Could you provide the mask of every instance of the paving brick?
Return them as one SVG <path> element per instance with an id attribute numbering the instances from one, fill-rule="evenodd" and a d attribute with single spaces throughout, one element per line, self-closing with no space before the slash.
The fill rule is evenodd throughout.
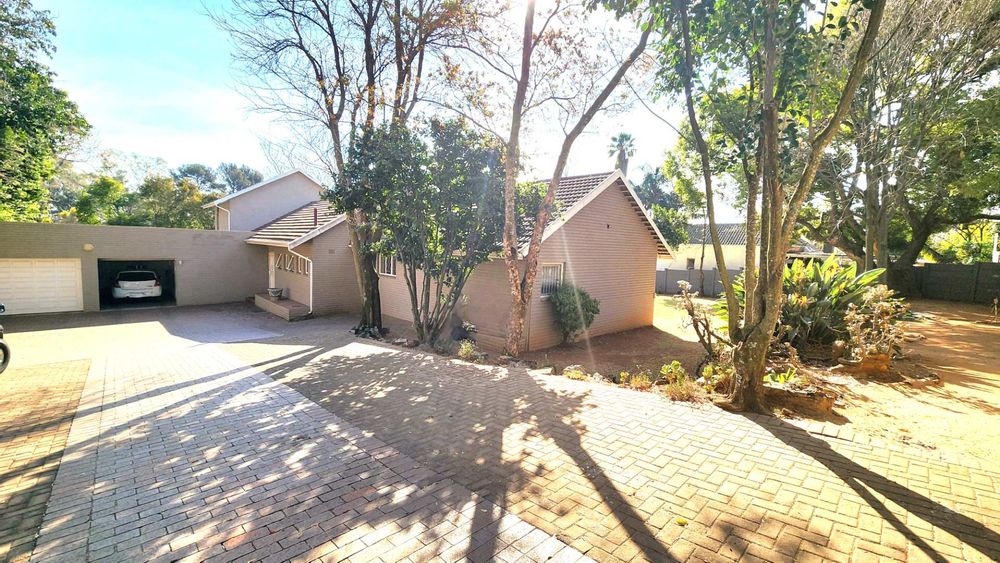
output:
<path id="1" fill-rule="evenodd" d="M 303 558 L 374 560 L 390 552 L 406 557 L 420 552 L 431 557 L 457 553 L 457 547 L 471 540 L 477 507 L 496 511 L 492 535 L 507 534 L 511 541 L 493 541 L 495 558 L 516 539 L 534 537 L 524 545 L 531 548 L 550 536 L 490 503 L 471 491 L 346 422 L 214 344 L 177 353 L 111 354 L 94 362 L 86 378 L 77 416 L 61 430 L 72 459 L 50 468 L 55 477 L 46 482 L 53 500 L 45 512 L 45 501 L 10 494 L 11 499 L 33 509 L 43 530 L 31 558 L 42 562 L 67 556 L 95 560 L 236 560 L 288 561 Z M 395 535 L 411 538 L 398 546 L 391 541 Z M 439 523 L 432 529 L 424 525 L 432 518 Z"/>
<path id="2" fill-rule="evenodd" d="M 831 425 L 799 426 L 775 419 L 730 414 L 712 407 L 670 403 L 655 395 L 531 373 L 523 369 L 469 366 L 348 336 L 349 319 L 330 318 L 288 325 L 287 335 L 261 342 L 205 344 L 169 351 L 153 340 L 140 354 L 124 350 L 94 357 L 63 447 L 56 433 L 38 435 L 26 453 L 60 451 L 45 471 L 24 470 L 16 487 L 0 483 L 0 494 L 24 506 L 23 514 L 37 518 L 46 506 L 33 559 L 198 559 L 446 560 L 463 557 L 473 561 L 582 560 L 587 555 L 604 560 L 829 560 L 922 558 L 987 560 L 1000 558 L 1000 473 L 994 464 L 942 458 L 938 454 L 866 440 Z M 0 441 L 0 473 L 26 458 L 1 453 L 15 444 Z M 20 548 L 25 539 L 0 539 Z M 0 511 L 0 531 L 11 521 Z M 41 488 L 39 495 L 20 486 Z"/>

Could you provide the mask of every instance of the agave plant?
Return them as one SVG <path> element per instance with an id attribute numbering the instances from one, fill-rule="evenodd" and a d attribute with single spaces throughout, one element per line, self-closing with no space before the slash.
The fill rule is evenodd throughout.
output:
<path id="1" fill-rule="evenodd" d="M 851 305 L 862 305 L 866 290 L 874 285 L 885 269 L 874 269 L 858 274 L 854 262 L 844 267 L 835 255 L 822 262 L 795 260 L 790 266 L 786 266 L 783 280 L 784 298 L 778 330 L 782 339 L 801 350 L 811 346 L 832 344 L 836 339 L 845 339 L 848 335 L 845 317 Z M 734 284 L 738 300 L 742 306 L 746 300 L 742 275 Z M 722 316 L 727 316 L 728 312 L 725 301 L 720 301 L 717 307 Z"/>

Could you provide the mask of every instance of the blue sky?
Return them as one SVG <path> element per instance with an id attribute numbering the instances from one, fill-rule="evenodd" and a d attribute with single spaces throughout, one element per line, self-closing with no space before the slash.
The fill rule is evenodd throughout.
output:
<path id="1" fill-rule="evenodd" d="M 268 133 L 268 119 L 247 110 L 247 101 L 236 91 L 227 36 L 213 25 L 200 0 L 145 0 L 138 2 L 103 0 L 35 0 L 36 8 L 49 10 L 56 25 L 56 53 L 51 63 L 59 84 L 76 101 L 94 128 L 94 140 L 101 149 L 115 149 L 163 158 L 171 166 L 193 161 L 214 165 L 226 160 L 245 163 L 270 172 L 259 142 L 260 136 Z"/>
<path id="2" fill-rule="evenodd" d="M 248 101 L 236 90 L 237 73 L 232 64 L 228 36 L 214 25 L 205 10 L 225 6 L 228 0 L 86 0 L 34 0 L 36 8 L 49 10 L 56 26 L 56 53 L 50 65 L 57 75 L 57 83 L 76 101 L 93 127 L 93 144 L 97 150 L 111 149 L 164 159 L 169 167 L 194 162 L 215 166 L 221 162 L 246 163 L 270 175 L 284 171 L 270 168 L 259 140 L 287 134 L 266 116 L 249 110 Z M 575 144 L 566 173 L 581 174 L 611 170 L 615 161 L 607 155 L 610 138 L 622 130 L 634 134 L 638 149 L 630 164 L 631 178 L 638 180 L 644 167 L 659 167 L 666 151 L 676 143 L 676 133 L 639 106 L 623 114 L 599 116 Z M 550 173 L 562 141 L 561 132 L 543 132 L 534 139 L 526 139 L 529 176 L 542 177 Z M 661 104 L 659 111 L 678 126 L 683 117 L 679 107 Z"/>

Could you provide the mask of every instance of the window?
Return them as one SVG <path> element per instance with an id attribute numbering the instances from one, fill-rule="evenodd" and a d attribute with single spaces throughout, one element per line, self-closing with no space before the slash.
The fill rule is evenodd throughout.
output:
<path id="1" fill-rule="evenodd" d="M 563 264 L 542 264 L 540 267 L 540 284 L 541 296 L 544 297 L 552 295 L 562 282 L 563 268 Z"/>
<path id="2" fill-rule="evenodd" d="M 381 275 L 392 276 L 396 276 L 396 262 L 394 256 L 384 256 L 380 255 L 378 259 L 378 273 Z"/>
<path id="3" fill-rule="evenodd" d="M 695 269 L 695 259 L 693 258 L 687 258 L 687 269 L 691 270 Z"/>

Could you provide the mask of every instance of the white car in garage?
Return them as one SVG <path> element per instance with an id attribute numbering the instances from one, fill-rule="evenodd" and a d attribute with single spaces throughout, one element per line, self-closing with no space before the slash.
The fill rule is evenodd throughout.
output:
<path id="1" fill-rule="evenodd" d="M 144 298 L 159 297 L 162 295 L 162 287 L 155 272 L 147 270 L 126 270 L 118 273 L 114 284 L 112 288 L 112 296 L 116 299 Z"/>

